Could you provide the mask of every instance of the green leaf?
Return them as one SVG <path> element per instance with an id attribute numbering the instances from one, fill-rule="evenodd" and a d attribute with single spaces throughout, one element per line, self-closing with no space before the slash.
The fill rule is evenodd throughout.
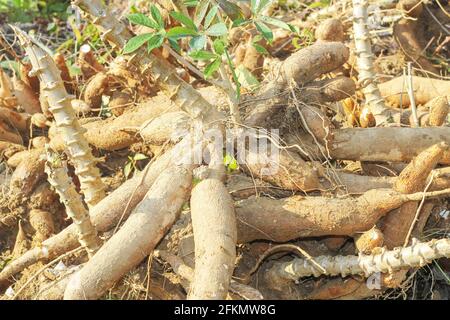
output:
<path id="1" fill-rule="evenodd" d="M 239 169 L 239 166 L 236 159 L 231 155 L 227 153 L 224 157 L 223 161 L 225 166 L 231 171 L 235 171 L 235 170 Z"/>
<path id="2" fill-rule="evenodd" d="M 192 38 L 189 43 L 190 48 L 194 50 L 199 50 L 204 48 L 206 44 L 206 41 L 207 39 L 205 35 L 200 35 Z"/>
<path id="3" fill-rule="evenodd" d="M 185 0 L 184 3 L 187 7 L 194 7 L 198 6 L 199 0 Z"/>
<path id="4" fill-rule="evenodd" d="M 153 37 L 153 33 L 145 33 L 147 34 L 142 34 L 134 37 L 129 40 L 126 44 L 123 50 L 123 53 L 126 54 L 131 53 L 135 51 L 150 39 Z"/>
<path id="5" fill-rule="evenodd" d="M 159 27 L 158 30 L 160 29 L 164 29 L 164 22 L 161 14 L 159 10 L 156 6 L 152 4 L 150 7 L 151 15 L 152 17 Z"/>
<path id="6" fill-rule="evenodd" d="M 186 27 L 177 26 L 177 27 L 172 28 L 167 31 L 167 37 L 174 38 L 179 38 L 189 36 L 196 36 L 198 35 L 197 31 L 194 30 Z"/>
<path id="7" fill-rule="evenodd" d="M 144 154 L 140 153 L 138 153 L 134 155 L 133 159 L 136 161 L 147 159 L 149 158 Z"/>
<path id="8" fill-rule="evenodd" d="M 268 42 L 271 43 L 273 39 L 273 34 L 271 30 L 267 25 L 262 22 L 256 20 L 255 25 L 257 29 Z"/>
<path id="9" fill-rule="evenodd" d="M 313 9 L 318 8 L 322 8 L 326 7 L 330 5 L 330 0 L 323 0 L 315 2 L 314 2 L 308 5 L 308 8 Z"/>
<path id="10" fill-rule="evenodd" d="M 211 52 L 204 50 L 200 50 L 189 53 L 191 54 L 188 55 L 195 60 L 209 60 L 217 58 L 217 55 Z"/>
<path id="11" fill-rule="evenodd" d="M 221 63 L 221 59 L 219 57 L 212 62 L 206 66 L 204 72 L 205 78 L 209 78 L 215 72 L 219 69 Z"/>
<path id="12" fill-rule="evenodd" d="M 181 51 L 181 48 L 175 39 L 172 38 L 168 38 L 169 43 L 172 48 L 178 53 L 182 52 Z"/>
<path id="13" fill-rule="evenodd" d="M 213 6 L 208 13 L 205 18 L 205 19 L 203 27 L 206 29 L 211 25 L 211 23 L 216 16 L 217 14 L 218 8 L 217 6 Z"/>
<path id="14" fill-rule="evenodd" d="M 239 65 L 236 69 L 236 74 L 239 82 L 242 86 L 243 87 L 251 91 L 255 90 L 259 87 L 260 83 L 252 73 L 242 65 Z"/>
<path id="15" fill-rule="evenodd" d="M 197 5 L 196 10 L 194 16 L 194 22 L 197 27 L 199 27 L 205 16 L 207 12 L 209 6 L 210 0 L 200 0 L 199 4 Z"/>
<path id="16" fill-rule="evenodd" d="M 128 178 L 132 170 L 132 163 L 130 160 L 125 166 L 123 170 L 124 170 L 125 179 L 126 178 Z"/>
<path id="17" fill-rule="evenodd" d="M 226 45 L 224 41 L 221 39 L 215 39 L 213 43 L 213 47 L 215 52 L 219 55 L 222 55 L 224 53 Z"/>
<path id="18" fill-rule="evenodd" d="M 262 54 L 269 54 L 269 52 L 264 47 L 257 43 L 253 42 L 252 44 L 253 46 L 257 51 L 258 52 Z"/>
<path id="19" fill-rule="evenodd" d="M 276 26 L 289 31 L 294 31 L 291 26 L 283 21 L 273 18 L 265 16 L 262 16 L 261 18 L 260 16 L 260 20 L 272 25 Z"/>
<path id="20" fill-rule="evenodd" d="M 232 20 L 235 20 L 243 17 L 243 14 L 241 9 L 239 6 L 232 2 L 227 0 L 218 0 L 219 7 L 223 10 L 226 15 Z"/>
<path id="21" fill-rule="evenodd" d="M 191 29 L 196 30 L 197 30 L 197 28 L 194 23 L 190 18 L 179 12 L 175 12 L 175 11 L 170 13 L 170 16 L 185 26 Z"/>
<path id="22" fill-rule="evenodd" d="M 232 24 L 232 28 L 239 27 L 239 26 L 243 26 L 250 23 L 253 20 L 248 20 L 244 18 L 239 18 L 235 20 L 234 20 Z"/>
<path id="23" fill-rule="evenodd" d="M 128 20 L 133 24 L 142 25 L 156 30 L 160 28 L 158 28 L 158 24 L 145 15 L 140 13 L 134 13 L 136 14 L 131 14 L 127 16 Z"/>
<path id="24" fill-rule="evenodd" d="M 148 43 L 147 50 L 149 54 L 153 49 L 160 47 L 163 44 L 164 38 L 163 36 L 159 34 L 155 34 L 153 37 L 148 40 Z"/>
<path id="25" fill-rule="evenodd" d="M 258 15 L 260 11 L 262 11 L 272 0 L 251 0 L 251 10 L 254 15 Z"/>
<path id="26" fill-rule="evenodd" d="M 205 33 L 210 36 L 220 36 L 224 35 L 229 31 L 224 23 L 217 23 L 208 28 Z"/>

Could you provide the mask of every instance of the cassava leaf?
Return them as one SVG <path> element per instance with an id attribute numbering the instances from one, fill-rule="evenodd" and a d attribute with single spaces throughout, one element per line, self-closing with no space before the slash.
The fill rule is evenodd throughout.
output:
<path id="1" fill-rule="evenodd" d="M 179 12 L 175 12 L 175 11 L 170 13 L 170 16 L 182 24 L 186 27 L 197 31 L 197 28 L 194 23 L 190 18 Z"/>
<path id="2" fill-rule="evenodd" d="M 167 31 L 167 37 L 174 38 L 179 38 L 189 36 L 194 36 L 198 35 L 197 31 L 186 27 L 177 26 L 177 27 L 172 28 Z"/>
<path id="3" fill-rule="evenodd" d="M 224 35 L 229 31 L 224 23 L 217 23 L 208 28 L 205 33 L 210 36 L 220 36 Z"/>
<path id="4" fill-rule="evenodd" d="M 204 72 L 205 78 L 207 78 L 211 77 L 213 73 L 217 71 L 219 68 L 221 63 L 221 59 L 219 57 L 212 62 L 206 66 Z"/>
<path id="5" fill-rule="evenodd" d="M 138 49 L 155 35 L 151 33 L 145 33 L 147 34 L 142 34 L 134 37 L 129 40 L 126 44 L 123 50 L 123 53 L 126 54 L 131 53 L 137 50 Z"/>
<path id="6" fill-rule="evenodd" d="M 136 14 L 131 14 L 127 16 L 128 20 L 132 23 L 134 24 L 141 25 L 157 30 L 158 28 L 158 24 L 145 15 L 141 13 L 134 13 Z"/>

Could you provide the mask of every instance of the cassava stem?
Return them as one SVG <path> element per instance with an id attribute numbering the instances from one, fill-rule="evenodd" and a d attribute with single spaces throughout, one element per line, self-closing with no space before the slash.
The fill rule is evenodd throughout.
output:
<path id="1" fill-rule="evenodd" d="M 160 87 L 173 101 L 194 118 L 200 118 L 206 125 L 216 121 L 224 119 L 223 115 L 203 98 L 197 91 L 179 77 L 175 69 L 165 61 L 158 57 L 152 54 L 147 54 L 145 48 L 141 47 L 133 57 L 131 62 L 139 66 L 142 71 L 150 68 L 152 76 Z M 131 32 L 127 29 L 125 25 L 118 20 L 111 14 L 110 9 L 106 7 L 98 0 L 74 0 L 73 4 L 79 7 L 83 10 L 92 21 L 94 25 L 98 27 L 103 37 L 113 45 L 117 50 L 121 50 L 132 36 Z"/>
<path id="2" fill-rule="evenodd" d="M 376 83 L 375 74 L 373 66 L 373 55 L 371 47 L 370 34 L 368 28 L 368 0 L 353 0 L 353 22 L 355 45 L 360 84 L 362 85 L 367 104 L 370 110 L 375 117 L 380 116 L 384 116 L 387 111 L 382 97 Z"/>
<path id="3" fill-rule="evenodd" d="M 31 73 L 37 75 L 49 104 L 49 109 L 55 118 L 55 122 L 62 134 L 75 167 L 75 172 L 79 178 L 82 191 L 85 197 L 86 203 L 91 207 L 100 201 L 105 196 L 104 185 L 100 178 L 100 173 L 94 164 L 95 162 L 87 142 L 84 137 L 82 128 L 78 122 L 73 110 L 70 99 L 60 75 L 60 72 L 51 56 L 31 39 L 31 38 L 18 28 L 13 27 L 22 45 L 25 49 L 30 59 L 33 69 Z"/>
<path id="4" fill-rule="evenodd" d="M 387 250 L 383 249 L 379 254 L 352 256 L 322 256 L 316 257 L 313 259 L 326 270 L 325 274 L 310 262 L 304 259 L 294 259 L 288 262 L 281 263 L 277 263 L 268 270 L 267 276 L 272 281 L 283 280 L 296 280 L 302 277 L 326 275 L 333 276 L 339 275 L 343 277 L 350 275 L 363 275 L 367 277 L 372 274 L 378 272 L 385 273 L 397 270 L 406 269 L 423 266 L 430 263 L 434 260 L 443 257 L 450 257 L 450 239 L 443 239 L 437 240 L 435 239 L 425 243 L 414 241 L 412 245 L 408 247 L 399 247 L 393 250 Z"/>
<path id="5" fill-rule="evenodd" d="M 101 244 L 101 242 L 97 235 L 97 231 L 92 224 L 87 210 L 84 206 L 80 196 L 71 182 L 67 173 L 67 164 L 62 160 L 46 144 L 47 163 L 46 161 L 45 171 L 48 177 L 47 180 L 52 185 L 59 196 L 61 202 L 65 205 L 67 214 L 72 220 L 77 229 L 79 242 L 86 250 L 90 258 L 97 251 Z"/>

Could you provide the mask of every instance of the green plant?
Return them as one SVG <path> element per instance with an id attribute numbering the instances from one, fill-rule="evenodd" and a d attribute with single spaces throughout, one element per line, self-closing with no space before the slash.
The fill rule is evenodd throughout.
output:
<path id="1" fill-rule="evenodd" d="M 193 17 L 187 16 L 180 12 L 172 11 L 169 16 L 180 24 L 171 28 L 167 28 L 161 14 L 155 5 L 150 5 L 150 16 L 139 13 L 133 13 L 128 16 L 128 20 L 133 24 L 140 25 L 150 28 L 154 31 L 138 35 L 129 40 L 123 50 L 125 54 L 132 53 L 146 44 L 148 52 L 165 45 L 165 40 L 180 58 L 188 60 L 190 64 L 194 64 L 206 79 L 213 77 L 218 70 L 223 78 L 222 61 L 226 62 L 230 69 L 232 79 L 236 87 L 236 99 L 240 100 L 240 81 L 247 80 L 253 87 L 259 83 L 250 78 L 241 70 L 237 71 L 233 63 L 228 49 L 229 43 L 228 35 L 233 28 L 243 27 L 251 25 L 258 31 L 252 42 L 257 51 L 263 54 L 268 54 L 261 42 L 272 43 L 273 39 L 273 33 L 269 25 L 279 27 L 290 31 L 299 34 L 298 28 L 279 20 L 262 14 L 264 8 L 270 4 L 270 0 L 251 0 L 251 6 L 252 16 L 245 20 L 239 6 L 227 0 L 190 0 L 185 2 L 186 6 L 195 6 L 196 10 Z M 185 57 L 179 56 L 184 54 Z"/>
<path id="2" fill-rule="evenodd" d="M 230 173 L 239 169 L 239 165 L 237 161 L 234 156 L 228 153 L 224 156 L 223 161 L 225 166 L 228 172 L 230 172 Z"/>
<path id="3" fill-rule="evenodd" d="M 139 171 L 139 170 L 137 166 L 138 161 L 143 160 L 149 158 L 145 155 L 140 153 L 137 153 L 133 156 L 128 156 L 128 160 L 123 170 L 124 170 L 124 174 L 127 179 L 134 170 L 134 172 Z"/>
<path id="4" fill-rule="evenodd" d="M 17 0 L 0 0 L 0 12 L 8 15 L 10 22 L 31 22 L 36 17 L 43 17 L 47 18 L 54 17 L 58 17 L 62 19 L 66 19 L 66 14 L 70 1 L 51 0 L 47 1 Z"/>

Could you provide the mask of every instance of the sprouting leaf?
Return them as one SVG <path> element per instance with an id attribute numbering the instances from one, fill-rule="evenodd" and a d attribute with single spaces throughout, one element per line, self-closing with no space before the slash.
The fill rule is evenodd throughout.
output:
<path id="1" fill-rule="evenodd" d="M 125 179 L 126 178 L 128 178 L 132 170 L 132 163 L 130 160 L 125 166 L 123 170 L 124 170 Z"/>
<path id="2" fill-rule="evenodd" d="M 207 12 L 209 6 L 210 0 L 200 0 L 198 6 L 197 4 L 196 10 L 194 16 L 194 22 L 197 27 L 199 27 L 205 16 Z"/>
<path id="3" fill-rule="evenodd" d="M 295 31 L 292 29 L 293 27 L 285 22 L 278 19 L 273 18 L 271 17 L 264 16 L 260 17 L 260 20 L 272 25 L 276 26 L 289 31 Z"/>
<path id="4" fill-rule="evenodd" d="M 140 153 L 136 153 L 133 158 L 136 161 L 147 159 L 149 158 L 144 154 Z"/>
<path id="5" fill-rule="evenodd" d="M 208 28 L 205 33 L 210 36 L 220 36 L 224 35 L 229 31 L 224 23 L 217 23 Z"/>
<path id="6" fill-rule="evenodd" d="M 147 34 L 142 34 L 134 37 L 129 40 L 126 44 L 123 50 L 123 53 L 126 54 L 131 53 L 135 51 L 150 39 L 153 37 L 153 33 L 145 33 Z"/>
<path id="7" fill-rule="evenodd" d="M 273 34 L 271 30 L 267 25 L 262 22 L 256 20 L 255 25 L 257 29 L 268 42 L 271 43 L 273 39 Z"/>
<path id="8" fill-rule="evenodd" d="M 148 43 L 147 50 L 149 54 L 152 50 L 161 46 L 164 40 L 164 38 L 163 36 L 159 34 L 155 34 L 153 37 L 148 40 Z"/>
<path id="9" fill-rule="evenodd" d="M 197 30 L 197 28 L 194 23 L 190 18 L 179 12 L 174 11 L 170 13 L 170 16 L 182 24 L 186 27 L 191 28 L 189 29 Z"/>
<path id="10" fill-rule="evenodd" d="M 227 0 L 218 0 L 218 2 L 219 6 L 224 13 L 232 20 L 238 19 L 243 17 L 243 14 L 241 9 L 239 6 L 232 2 Z"/>
<path id="11" fill-rule="evenodd" d="M 203 26 L 206 30 L 211 24 L 211 23 L 216 16 L 217 14 L 218 8 L 217 6 L 213 6 L 208 13 L 205 18 Z"/>
<path id="12" fill-rule="evenodd" d="M 156 6 L 152 4 L 150 7 L 151 16 L 157 24 L 158 26 L 158 30 L 160 29 L 164 29 L 164 22 L 161 14 L 159 10 Z"/>
<path id="13" fill-rule="evenodd" d="M 205 78 L 209 78 L 215 72 L 219 69 L 221 63 L 221 59 L 219 58 L 216 59 L 206 66 L 204 72 Z"/>
<path id="14" fill-rule="evenodd" d="M 207 39 L 205 35 L 200 35 L 192 38 L 189 43 L 190 48 L 194 50 L 199 50 L 204 48 L 206 44 L 206 41 Z"/>
<path id="15" fill-rule="evenodd" d="M 179 38 L 189 36 L 194 36 L 198 35 L 197 31 L 186 27 L 177 26 L 177 27 L 172 28 L 167 31 L 167 37 L 174 38 Z"/>
<path id="16" fill-rule="evenodd" d="M 235 160 L 234 156 L 228 153 L 224 156 L 224 157 L 223 161 L 225 166 L 231 171 L 233 171 L 239 169 L 239 166 L 236 159 Z"/>
<path id="17" fill-rule="evenodd" d="M 188 55 L 195 60 L 209 60 L 217 58 L 217 55 L 211 52 L 204 50 L 200 50 L 189 53 L 191 54 Z"/>
<path id="18" fill-rule="evenodd" d="M 222 55 L 224 53 L 226 45 L 224 41 L 221 39 L 215 39 L 213 43 L 213 47 L 215 52 L 219 55 Z"/>
<path id="19" fill-rule="evenodd" d="M 133 24 L 142 25 L 156 30 L 160 28 L 158 28 L 158 24 L 145 15 L 141 13 L 134 13 L 136 14 L 131 14 L 127 16 L 128 20 Z"/>

